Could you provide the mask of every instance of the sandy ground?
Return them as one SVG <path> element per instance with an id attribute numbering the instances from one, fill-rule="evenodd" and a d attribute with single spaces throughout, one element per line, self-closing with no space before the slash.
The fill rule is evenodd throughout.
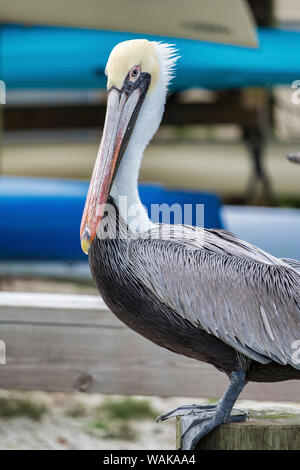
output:
<path id="1" fill-rule="evenodd" d="M 136 433 L 136 439 L 130 440 L 104 438 L 100 430 L 91 429 L 92 410 L 108 398 L 98 394 L 58 393 L 32 392 L 11 392 L 0 390 L 0 397 L 23 398 L 29 399 L 37 404 L 44 404 L 47 410 L 40 421 L 36 421 L 23 417 L 0 419 L 0 449 L 74 449 L 118 450 L 133 449 L 158 450 L 175 448 L 175 421 L 171 420 L 156 424 L 154 420 L 150 419 L 139 421 L 132 421 L 131 425 Z M 237 403 L 238 407 L 250 410 L 273 410 L 273 412 L 300 413 L 300 404 L 280 403 L 260 403 L 252 401 L 241 401 Z M 182 404 L 193 403 L 194 399 L 148 397 L 151 406 L 161 412 L 166 412 Z M 68 416 L 68 411 L 79 404 L 85 408 L 85 416 L 76 418 Z M 205 400 L 198 400 L 197 403 L 205 403 Z"/>
<path id="2" fill-rule="evenodd" d="M 23 417 L 0 419 L 0 449 L 92 449 L 103 450 L 146 449 L 175 449 L 175 421 L 172 420 L 157 424 L 153 418 L 139 421 L 133 421 L 131 425 L 137 436 L 134 440 L 124 440 L 116 438 L 105 438 L 100 431 L 91 427 L 93 409 L 107 399 L 107 396 L 97 394 L 57 393 L 35 392 L 9 392 L 1 390 L 0 397 L 26 398 L 36 403 L 45 405 L 48 411 L 43 416 L 40 422 Z M 168 398 L 150 397 L 149 401 L 152 407 L 160 412 L 166 412 L 182 404 L 182 398 Z M 86 410 L 86 416 L 76 418 L 68 416 L 68 411 L 79 405 L 83 405 Z"/>

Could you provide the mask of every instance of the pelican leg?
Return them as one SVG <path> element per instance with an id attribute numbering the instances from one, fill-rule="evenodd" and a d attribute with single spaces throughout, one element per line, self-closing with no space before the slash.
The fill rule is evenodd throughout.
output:
<path id="1" fill-rule="evenodd" d="M 222 423 L 239 422 L 247 420 L 250 415 L 246 412 L 241 410 L 233 409 L 233 405 L 246 383 L 244 370 L 238 370 L 231 373 L 229 386 L 221 400 L 215 405 L 188 405 L 180 407 L 168 413 L 157 418 L 157 421 L 163 420 L 177 416 L 182 416 L 181 423 L 181 450 L 187 450 L 194 449 L 199 440 Z"/>
<path id="2" fill-rule="evenodd" d="M 247 420 L 249 416 L 247 412 L 240 410 L 233 410 L 233 406 L 236 400 L 246 383 L 245 376 L 246 372 L 242 370 L 238 370 L 231 373 L 229 385 L 224 395 L 214 410 L 205 411 L 204 413 L 200 412 L 196 412 L 191 420 L 181 420 L 186 421 L 184 429 L 182 429 L 181 440 L 183 450 L 189 450 L 194 449 L 200 439 L 221 424 L 232 422 L 239 422 Z"/>

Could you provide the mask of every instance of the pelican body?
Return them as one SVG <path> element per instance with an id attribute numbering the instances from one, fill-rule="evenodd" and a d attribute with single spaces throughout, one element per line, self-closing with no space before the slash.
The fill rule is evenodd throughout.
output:
<path id="1" fill-rule="evenodd" d="M 83 250 L 88 254 L 92 274 L 101 295 L 112 312 L 126 325 L 159 346 L 194 359 L 212 364 L 229 377 L 229 385 L 222 399 L 215 405 L 204 407 L 194 405 L 181 407 L 161 417 L 165 419 L 177 415 L 190 415 L 194 418 L 182 436 L 183 449 L 192 449 L 203 436 L 221 423 L 246 420 L 248 414 L 242 411 L 231 415 L 232 408 L 240 392 L 248 381 L 271 382 L 300 378 L 300 322 L 300 263 L 294 260 L 277 258 L 223 230 L 210 230 L 184 225 L 152 224 L 138 196 L 138 174 L 144 149 L 158 128 L 163 114 L 167 90 L 177 58 L 171 46 L 145 40 L 133 40 L 118 44 L 112 51 L 107 64 L 108 90 L 107 113 L 101 142 L 90 185 L 81 225 L 81 241 Z"/>

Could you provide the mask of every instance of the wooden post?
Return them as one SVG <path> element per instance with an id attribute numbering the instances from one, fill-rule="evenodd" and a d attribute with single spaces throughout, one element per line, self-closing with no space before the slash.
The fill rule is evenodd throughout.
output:
<path id="1" fill-rule="evenodd" d="M 197 445 L 196 450 L 300 450 L 300 415 L 299 410 L 295 410 L 294 414 L 289 410 L 287 414 L 281 410 L 275 410 L 260 412 L 253 412 L 250 416 L 250 420 L 240 423 L 233 423 L 221 425 L 201 440 Z M 180 450 L 181 442 L 180 431 L 186 427 L 186 421 L 190 418 L 186 417 L 177 417 L 176 430 L 176 448 Z"/>

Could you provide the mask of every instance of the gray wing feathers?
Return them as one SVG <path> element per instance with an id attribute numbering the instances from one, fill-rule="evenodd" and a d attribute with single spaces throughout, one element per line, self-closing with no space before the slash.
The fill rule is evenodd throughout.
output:
<path id="1" fill-rule="evenodd" d="M 282 261 L 284 262 L 295 269 L 299 274 L 300 272 L 300 262 L 296 260 L 288 258 L 283 258 Z"/>
<path id="2" fill-rule="evenodd" d="M 199 229 L 184 227 L 184 234 L 175 231 L 168 232 L 161 226 L 152 230 L 153 239 L 140 237 L 130 242 L 129 255 L 134 265 L 135 273 L 146 286 L 164 303 L 190 322 L 222 340 L 247 356 L 262 363 L 266 363 L 272 360 L 282 364 L 288 364 L 300 369 L 300 365 L 293 362 L 293 343 L 300 339 L 300 275 L 286 260 L 278 259 L 238 239 L 227 232 L 220 232 L 206 230 L 197 238 L 195 234 Z M 159 229 L 161 237 L 156 237 Z"/>

